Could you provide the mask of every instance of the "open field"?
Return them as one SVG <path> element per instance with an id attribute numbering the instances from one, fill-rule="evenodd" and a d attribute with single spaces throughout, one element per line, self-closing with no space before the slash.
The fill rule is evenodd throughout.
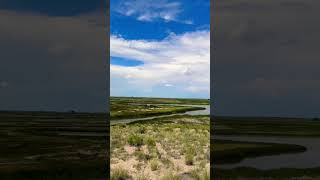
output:
<path id="1" fill-rule="evenodd" d="M 0 179 L 81 179 L 104 179 L 107 173 L 106 166 L 108 149 L 106 143 L 108 128 L 106 128 L 106 114 L 70 113 L 38 112 L 0 112 Z M 91 133 L 96 133 L 100 136 L 87 136 Z"/>

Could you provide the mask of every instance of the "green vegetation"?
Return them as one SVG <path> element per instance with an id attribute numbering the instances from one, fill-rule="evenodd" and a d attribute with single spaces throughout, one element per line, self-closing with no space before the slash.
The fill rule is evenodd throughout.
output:
<path id="1" fill-rule="evenodd" d="M 143 145 L 143 138 L 141 136 L 137 135 L 129 135 L 128 140 L 128 144 L 132 146 L 139 146 Z"/>
<path id="2" fill-rule="evenodd" d="M 210 104 L 210 100 L 208 99 L 188 99 L 170 98 L 158 98 L 140 97 L 110 97 L 110 99 L 111 103 L 116 102 L 120 104 L 187 104 L 204 105 L 208 105 Z"/>
<path id="3" fill-rule="evenodd" d="M 159 115 L 164 115 L 182 113 L 189 111 L 192 111 L 204 109 L 205 108 L 199 107 L 178 106 L 168 105 L 137 105 L 123 104 L 119 104 L 115 105 L 115 103 L 111 103 L 111 111 L 110 116 L 112 120 L 118 119 L 122 119 L 129 118 L 127 119 L 134 118 L 140 118 Z"/>
<path id="4" fill-rule="evenodd" d="M 108 129 L 106 129 L 106 114 L 78 113 L 72 112 L 68 113 L 46 112 L 0 112 L 0 179 L 36 179 L 63 179 L 93 179 L 104 178 L 106 175 L 106 168 L 108 149 L 105 142 L 107 137 Z"/>
<path id="5" fill-rule="evenodd" d="M 180 176 L 175 175 L 171 172 L 167 173 L 160 179 L 163 180 L 180 180 L 183 178 L 178 177 Z"/>
<path id="6" fill-rule="evenodd" d="M 209 116 L 199 116 L 177 115 L 175 116 L 158 118 L 147 121 L 136 121 L 131 123 L 125 124 L 112 125 L 110 130 L 111 150 L 111 167 L 120 167 L 124 169 L 130 170 L 129 174 L 135 179 L 142 175 L 136 172 L 141 172 L 143 176 L 149 179 L 159 178 L 160 173 L 160 179 L 179 179 L 185 171 L 190 172 L 185 176 L 191 176 L 191 171 L 194 169 L 204 169 L 209 171 L 210 165 L 210 159 L 207 155 L 210 151 L 210 136 L 209 127 L 210 121 Z"/>
<path id="7" fill-rule="evenodd" d="M 127 170 L 119 168 L 114 168 L 113 170 L 112 168 L 111 175 L 111 180 L 125 180 L 130 178 L 130 175 L 129 175 Z"/>
<path id="8" fill-rule="evenodd" d="M 193 160 L 194 156 L 191 154 L 186 154 L 185 157 L 185 161 L 186 165 L 193 165 Z"/>
<path id="9" fill-rule="evenodd" d="M 220 135 L 253 135 L 276 136 L 294 136 L 313 137 L 320 136 L 320 121 L 316 120 L 309 119 L 289 118 L 273 118 L 243 117 L 215 117 L 214 120 L 215 124 L 210 128 L 214 128 L 215 134 Z"/>
<path id="10" fill-rule="evenodd" d="M 158 169 L 159 167 L 159 165 L 158 160 L 154 159 L 150 161 L 150 166 L 152 171 L 154 171 Z"/>
<path id="11" fill-rule="evenodd" d="M 318 120 L 310 119 L 288 118 L 269 118 L 247 117 L 215 117 L 214 123 L 211 127 L 212 131 L 214 128 L 215 135 L 228 135 L 239 136 L 243 135 L 248 136 L 261 136 L 268 137 L 277 136 L 300 137 L 320 137 L 320 123 Z M 299 153 L 307 150 L 305 147 L 297 145 L 283 144 L 276 144 L 259 142 L 255 143 L 224 140 L 215 140 L 211 148 L 211 152 L 213 155 L 213 162 L 217 164 L 230 163 L 235 163 L 240 161 L 245 158 L 250 157 L 288 153 Z M 213 168 L 213 177 L 220 180 L 235 179 L 250 179 L 248 180 L 265 179 L 275 180 L 282 179 L 319 179 L 320 177 L 319 168 L 302 169 L 284 168 L 280 169 L 260 170 L 254 168 L 244 167 L 238 167 L 240 168 L 229 169 Z"/>

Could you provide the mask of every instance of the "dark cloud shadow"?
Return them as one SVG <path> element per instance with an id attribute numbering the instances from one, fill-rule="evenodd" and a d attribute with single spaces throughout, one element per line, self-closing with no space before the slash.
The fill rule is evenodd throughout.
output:
<path id="1" fill-rule="evenodd" d="M 0 56 L 0 110 L 42 110 L 63 111 L 74 110 L 76 111 L 105 112 L 108 104 L 108 59 L 108 40 L 109 36 L 107 26 L 106 9 L 96 11 L 86 12 L 71 16 L 59 16 L 40 14 L 36 12 L 30 12 L 10 10 L 0 10 L 0 47 L 1 51 Z"/>
<path id="2" fill-rule="evenodd" d="M 214 50 L 212 54 L 214 67 L 211 69 L 214 106 L 216 115 L 256 116 L 289 116 L 310 117 L 319 116 L 320 97 L 317 92 L 320 90 L 320 72 L 317 70 L 320 65 L 320 53 L 317 45 L 320 40 L 320 26 L 318 22 L 318 18 L 320 14 L 319 8 L 320 2 L 314 1 L 306 1 L 296 0 L 292 1 L 284 0 L 276 1 L 231 0 L 227 1 L 216 1 L 214 9 L 214 32 L 212 40 L 212 47 Z"/>

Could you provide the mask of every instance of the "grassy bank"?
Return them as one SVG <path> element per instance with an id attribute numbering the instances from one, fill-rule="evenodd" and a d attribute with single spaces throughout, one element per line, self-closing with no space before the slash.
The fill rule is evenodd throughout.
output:
<path id="1" fill-rule="evenodd" d="M 208 105 L 210 104 L 210 100 L 208 99 L 190 99 L 172 98 L 158 98 L 140 97 L 110 97 L 110 102 L 117 102 L 125 104 L 166 104 L 185 104 L 204 105 Z"/>
<path id="2" fill-rule="evenodd" d="M 153 98 L 121 97 L 110 97 L 110 116 L 112 120 L 120 119 L 133 118 L 140 118 L 153 116 L 160 115 L 164 115 L 182 113 L 189 111 L 201 110 L 206 108 L 198 107 L 182 106 L 184 104 L 189 104 L 208 105 L 210 101 L 201 99 L 181 99 L 159 98 Z M 176 106 L 176 104 L 180 104 L 181 106 Z"/>
<path id="3" fill-rule="evenodd" d="M 110 116 L 112 120 L 118 119 L 133 118 L 140 118 L 159 115 L 175 114 L 179 113 L 183 113 L 188 111 L 192 111 L 205 109 L 206 108 L 198 107 L 179 106 L 161 105 L 155 105 L 131 104 L 127 104 L 120 102 L 112 102 L 111 105 L 111 111 Z"/>

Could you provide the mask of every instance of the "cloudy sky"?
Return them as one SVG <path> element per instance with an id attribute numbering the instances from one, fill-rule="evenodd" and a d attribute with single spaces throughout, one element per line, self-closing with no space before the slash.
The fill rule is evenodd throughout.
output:
<path id="1" fill-rule="evenodd" d="M 312 0 L 233 0 L 225 1 L 221 0 L 215 1 L 214 18 L 214 25 L 215 31 L 213 39 L 213 45 L 215 49 L 213 55 L 212 83 L 215 108 L 215 113 L 219 115 L 264 116 L 286 116 L 311 117 L 320 116 L 320 73 L 319 69 L 320 65 L 320 53 L 319 49 L 320 35 L 320 26 L 319 22 L 320 12 L 320 2 Z"/>
<path id="2" fill-rule="evenodd" d="M 134 96 L 171 97 L 208 98 L 210 89 L 210 0 L 197 0 L 193 1 L 181 0 L 111 0 L 110 9 L 110 32 L 110 50 L 111 60 L 110 64 L 111 78 L 111 83 L 110 88 L 112 96 Z"/>
<path id="3" fill-rule="evenodd" d="M 70 0 L 66 1 L 54 0 L 48 0 L 44 1 L 36 0 L 1 0 L 0 3 L 0 65 L 0 110 L 41 110 L 64 111 L 72 110 L 81 111 L 95 111 L 106 112 L 108 87 L 107 84 L 107 59 L 105 51 L 107 49 L 106 44 L 106 21 L 104 16 L 106 15 L 106 2 L 99 0 L 91 0 L 90 2 L 82 0 Z"/>

